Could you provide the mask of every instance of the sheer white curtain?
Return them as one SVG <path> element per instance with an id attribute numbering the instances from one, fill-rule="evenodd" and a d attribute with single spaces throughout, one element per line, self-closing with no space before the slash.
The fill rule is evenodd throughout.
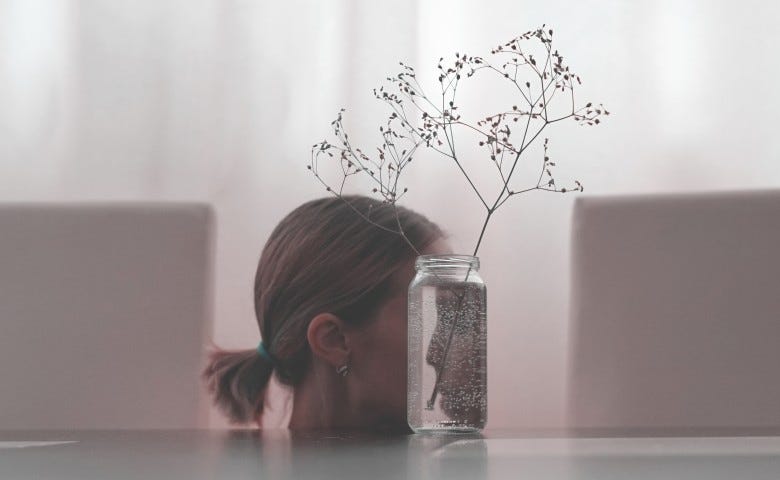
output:
<path id="1" fill-rule="evenodd" d="M 405 60 L 430 78 L 437 59 L 461 51 L 485 55 L 492 46 L 545 22 L 555 28 L 555 45 L 583 78 L 582 97 L 605 103 L 614 115 L 593 131 L 568 125 L 550 133 L 552 153 L 564 178 L 580 178 L 590 193 L 779 187 L 780 183 L 780 148 L 773 138 L 780 98 L 777 89 L 780 61 L 774 49 L 780 42 L 780 6 L 757 0 L 626 1 L 435 0 L 387 2 L 333 0 L 241 1 L 0 0 L 0 200 L 199 200 L 214 204 L 218 218 L 216 342 L 229 347 L 251 347 L 259 339 L 252 309 L 251 286 L 257 257 L 268 234 L 282 216 L 305 200 L 325 194 L 305 169 L 311 144 L 325 137 L 338 108 L 347 107 L 345 121 L 352 137 L 371 150 L 383 110 L 370 93 Z M 508 202 L 493 220 L 481 249 L 482 273 L 490 288 L 490 421 L 492 426 L 559 426 L 563 420 L 567 332 L 569 218 L 572 197 L 538 194 Z M 410 194 L 405 204 L 428 214 L 451 232 L 457 249 L 471 251 L 481 223 L 480 203 L 468 191 L 462 177 L 441 158 L 423 154 L 409 173 Z M 476 158 L 469 166 L 476 177 L 487 177 L 492 167 Z M 479 106 L 481 92 L 463 98 Z"/>

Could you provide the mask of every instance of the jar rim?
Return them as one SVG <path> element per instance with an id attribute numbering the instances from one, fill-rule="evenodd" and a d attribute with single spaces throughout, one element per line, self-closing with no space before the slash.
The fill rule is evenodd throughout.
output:
<path id="1" fill-rule="evenodd" d="M 415 268 L 428 267 L 458 268 L 469 267 L 473 269 L 478 269 L 480 264 L 479 257 L 471 255 L 453 254 L 428 254 L 418 256 L 415 262 Z"/>

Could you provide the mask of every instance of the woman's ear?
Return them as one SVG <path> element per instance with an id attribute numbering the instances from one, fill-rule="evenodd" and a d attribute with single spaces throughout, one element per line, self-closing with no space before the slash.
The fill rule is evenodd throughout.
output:
<path id="1" fill-rule="evenodd" d="M 346 334 L 346 324 L 338 317 L 329 313 L 322 313 L 315 316 L 310 323 L 307 332 L 307 339 L 314 356 L 318 357 L 335 368 L 347 364 L 350 352 L 348 338 Z"/>

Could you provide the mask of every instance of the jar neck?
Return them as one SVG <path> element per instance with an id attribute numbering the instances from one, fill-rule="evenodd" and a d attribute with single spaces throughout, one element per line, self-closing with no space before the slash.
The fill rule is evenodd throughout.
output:
<path id="1" fill-rule="evenodd" d="M 442 255 L 422 255 L 416 258 L 415 269 L 419 272 L 455 273 L 461 271 L 465 272 L 470 270 L 475 272 L 479 270 L 480 265 L 479 258 L 475 256 L 466 255 L 446 254 Z"/>

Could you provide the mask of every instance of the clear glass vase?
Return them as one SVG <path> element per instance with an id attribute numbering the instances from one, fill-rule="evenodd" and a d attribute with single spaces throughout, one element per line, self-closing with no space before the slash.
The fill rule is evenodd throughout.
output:
<path id="1" fill-rule="evenodd" d="M 487 420 L 487 362 L 486 287 L 479 274 L 479 259 L 473 256 L 461 255 L 423 255 L 416 259 L 416 275 L 409 287 L 408 306 L 408 352 L 407 417 L 410 427 L 416 432 L 456 432 L 471 433 L 483 429 Z"/>

